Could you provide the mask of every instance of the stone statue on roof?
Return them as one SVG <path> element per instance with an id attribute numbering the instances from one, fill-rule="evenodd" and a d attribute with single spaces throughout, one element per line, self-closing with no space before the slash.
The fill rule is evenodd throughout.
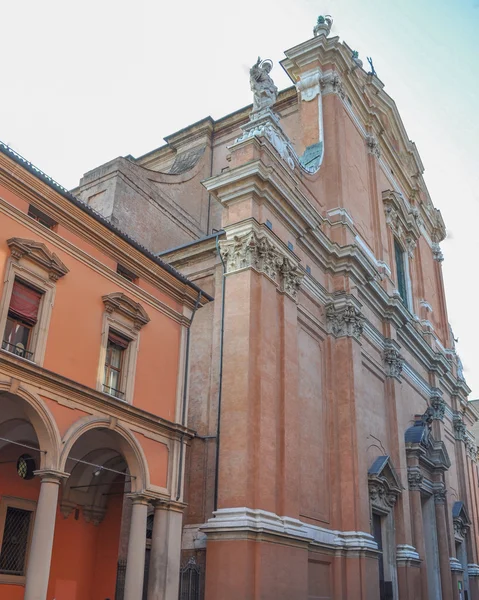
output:
<path id="1" fill-rule="evenodd" d="M 278 90 L 269 74 L 273 66 L 272 60 L 267 59 L 262 62 L 259 56 L 257 62 L 250 68 L 250 85 L 254 95 L 253 108 L 253 112 L 257 112 L 266 108 L 273 106 L 277 98 Z"/>
<path id="2" fill-rule="evenodd" d="M 313 30 L 314 37 L 317 37 L 321 35 L 325 35 L 327 37 L 330 33 L 333 21 L 330 15 L 320 15 L 317 20 L 316 24 Z"/>

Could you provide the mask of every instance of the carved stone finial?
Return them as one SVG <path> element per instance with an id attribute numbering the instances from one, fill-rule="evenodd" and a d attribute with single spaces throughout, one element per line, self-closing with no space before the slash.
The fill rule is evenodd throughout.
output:
<path id="1" fill-rule="evenodd" d="M 398 349 L 393 344 L 392 340 L 387 340 L 385 348 L 383 354 L 383 358 L 387 377 L 394 377 L 399 379 L 402 372 L 403 366 L 404 361 Z"/>
<path id="2" fill-rule="evenodd" d="M 364 318 L 358 308 L 351 303 L 347 302 L 339 304 L 331 303 L 326 308 L 326 312 L 328 331 L 335 337 L 342 337 L 347 336 L 359 339 L 362 333 Z"/>
<path id="3" fill-rule="evenodd" d="M 259 56 L 257 62 L 250 68 L 250 86 L 254 96 L 253 107 L 253 113 L 257 113 L 265 109 L 272 107 L 275 103 L 277 98 L 278 90 L 269 74 L 273 67 L 273 63 L 270 59 L 262 60 Z"/>
<path id="4" fill-rule="evenodd" d="M 330 33 L 333 22 L 333 20 L 330 15 L 320 15 L 317 20 L 316 24 L 313 30 L 314 37 L 317 37 L 323 35 L 327 37 Z"/>

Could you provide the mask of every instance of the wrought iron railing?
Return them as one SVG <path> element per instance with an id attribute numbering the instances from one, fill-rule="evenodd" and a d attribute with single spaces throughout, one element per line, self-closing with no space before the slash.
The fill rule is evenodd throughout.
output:
<path id="1" fill-rule="evenodd" d="M 31 360 L 33 359 L 33 352 L 26 350 L 22 345 L 18 344 L 12 344 L 5 340 L 2 340 L 2 349 L 3 349 L 11 353 L 26 359 Z"/>
<path id="2" fill-rule="evenodd" d="M 123 400 L 124 398 L 124 392 L 121 392 L 121 391 L 111 387 L 104 384 L 103 387 L 103 392 L 107 394 Z"/>

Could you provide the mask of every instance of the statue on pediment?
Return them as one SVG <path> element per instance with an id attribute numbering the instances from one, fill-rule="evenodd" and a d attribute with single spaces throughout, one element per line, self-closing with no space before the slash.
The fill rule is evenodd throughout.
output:
<path id="1" fill-rule="evenodd" d="M 250 70 L 250 85 L 254 95 L 253 108 L 253 113 L 273 106 L 277 98 L 278 90 L 269 74 L 272 69 L 273 65 L 272 61 L 268 59 L 262 61 L 259 56 L 257 61 Z"/>

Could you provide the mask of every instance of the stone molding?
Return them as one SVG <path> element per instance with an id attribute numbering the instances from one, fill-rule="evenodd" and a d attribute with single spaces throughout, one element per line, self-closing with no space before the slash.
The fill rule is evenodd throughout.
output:
<path id="1" fill-rule="evenodd" d="M 451 571 L 456 572 L 460 572 L 461 574 L 464 570 L 462 564 L 454 557 L 450 557 L 450 567 Z"/>
<path id="2" fill-rule="evenodd" d="M 385 367 L 386 375 L 388 377 L 393 377 L 399 380 L 402 372 L 404 361 L 400 353 L 397 345 L 394 341 L 390 339 L 385 339 L 385 347 L 383 353 L 383 359 Z"/>
<path id="3" fill-rule="evenodd" d="M 229 274 L 247 269 L 252 269 L 266 276 L 278 285 L 279 290 L 292 298 L 296 301 L 304 275 L 299 269 L 297 264 L 281 250 L 278 244 L 273 242 L 264 230 L 260 231 L 250 228 L 247 232 L 240 235 L 235 235 L 230 239 L 220 242 L 220 252 L 226 266 L 226 273 Z"/>
<path id="4" fill-rule="evenodd" d="M 36 264 L 46 271 L 47 271 L 50 279 L 55 282 L 60 278 L 67 274 L 69 270 L 59 258 L 56 254 L 50 251 L 45 244 L 31 240 L 14 237 L 7 240 L 11 253 L 13 259 L 18 260 L 26 257 L 32 262 Z"/>
<path id="5" fill-rule="evenodd" d="M 84 518 L 87 523 L 91 523 L 95 526 L 98 526 L 103 520 L 106 514 L 106 508 L 96 506 L 92 505 L 87 505 L 89 506 L 84 506 L 82 510 Z"/>
<path id="6" fill-rule="evenodd" d="M 360 553 L 378 553 L 378 547 L 372 535 L 366 532 L 348 531 L 344 532 L 325 528 L 305 523 L 297 519 L 286 517 L 282 517 L 267 511 L 251 509 L 246 507 L 226 508 L 214 512 L 214 517 L 208 520 L 200 529 L 209 537 L 220 535 L 238 536 L 242 533 L 267 534 L 284 537 L 328 548 L 336 553 L 347 555 L 351 554 L 356 556 Z"/>
<path id="7" fill-rule="evenodd" d="M 128 319 L 133 322 L 135 329 L 139 330 L 151 320 L 142 305 L 136 302 L 120 292 L 116 292 L 102 297 L 105 307 L 106 312 L 110 313 L 118 312 Z"/>
<path id="8" fill-rule="evenodd" d="M 328 333 L 332 334 L 335 338 L 346 337 L 353 337 L 359 340 L 363 331 L 364 323 L 364 317 L 361 312 L 359 302 L 351 296 L 347 296 L 340 298 L 334 300 L 325 306 Z"/>
<path id="9" fill-rule="evenodd" d="M 467 565 L 468 575 L 470 577 L 479 577 L 479 565 L 475 564 L 469 564 Z"/>
<path id="10" fill-rule="evenodd" d="M 413 546 L 404 544 L 402 545 L 398 545 L 396 551 L 396 562 L 398 567 L 403 566 L 419 566 L 420 562 L 421 562 L 419 554 Z"/>
<path id="11" fill-rule="evenodd" d="M 444 258 L 441 248 L 438 242 L 433 242 L 431 247 L 433 255 L 433 259 L 438 262 L 443 262 Z"/>

